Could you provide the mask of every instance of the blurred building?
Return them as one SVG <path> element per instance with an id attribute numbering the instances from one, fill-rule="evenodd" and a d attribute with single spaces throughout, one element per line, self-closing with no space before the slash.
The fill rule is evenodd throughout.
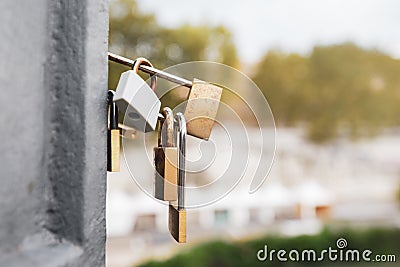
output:
<path id="1" fill-rule="evenodd" d="M 353 142 L 343 139 L 327 145 L 317 145 L 309 143 L 304 137 L 300 129 L 277 129 L 277 148 L 275 162 L 268 178 L 262 187 L 254 194 L 248 194 L 248 188 L 251 177 L 245 177 L 234 190 L 220 201 L 202 208 L 188 210 L 188 245 L 208 239 L 219 238 L 240 239 L 267 233 L 276 233 L 284 235 L 312 234 L 320 231 L 325 224 L 342 225 L 390 225 L 399 224 L 399 211 L 395 196 L 399 184 L 400 162 L 400 137 L 396 129 L 374 138 Z M 123 266 L 128 262 L 135 262 L 150 257 L 162 257 L 170 254 L 176 246 L 169 236 L 167 224 L 167 206 L 160 204 L 141 191 L 129 176 L 128 172 L 123 165 L 122 173 L 109 175 L 108 181 L 109 185 L 107 214 L 109 266 Z M 143 175 L 147 175 L 145 179 L 152 181 L 152 170 L 143 170 Z M 137 246 L 131 247 L 126 244 L 138 244 L 143 244 L 139 252 Z M 133 148 L 124 153 L 139 153 Z M 133 156 L 138 160 L 148 160 L 143 157 Z"/>

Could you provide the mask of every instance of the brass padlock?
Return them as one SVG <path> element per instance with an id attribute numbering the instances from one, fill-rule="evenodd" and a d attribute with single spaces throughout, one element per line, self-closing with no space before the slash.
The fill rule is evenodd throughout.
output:
<path id="1" fill-rule="evenodd" d="M 193 136 L 203 139 L 208 140 L 210 136 L 214 123 L 217 113 L 222 93 L 222 88 L 218 86 L 196 79 L 194 79 L 189 94 L 184 113 L 187 123 L 187 133 Z"/>
<path id="2" fill-rule="evenodd" d="M 174 134 L 174 119 L 172 110 L 166 106 L 162 111 L 163 118 L 160 121 L 160 125 L 158 135 L 158 147 L 154 148 L 155 179 L 154 182 L 154 197 L 160 200 L 171 201 L 177 200 L 177 188 L 178 172 L 177 168 L 178 160 L 178 150 L 175 145 Z"/>
<path id="3" fill-rule="evenodd" d="M 110 90 L 108 93 L 108 122 L 107 145 L 107 170 L 111 172 L 120 172 L 120 131 L 118 127 L 118 108 L 113 100 L 114 92 Z"/>
<path id="4" fill-rule="evenodd" d="M 184 204 L 185 200 L 185 187 L 186 173 L 185 166 L 186 144 L 186 122 L 183 113 L 178 113 L 175 117 L 176 121 L 176 125 L 175 127 L 176 131 L 175 135 L 177 138 L 177 144 L 179 152 L 178 163 L 178 198 L 177 202 L 170 202 L 169 209 L 169 221 L 168 219 L 170 233 L 175 240 L 180 243 L 186 243 L 186 212 Z"/>

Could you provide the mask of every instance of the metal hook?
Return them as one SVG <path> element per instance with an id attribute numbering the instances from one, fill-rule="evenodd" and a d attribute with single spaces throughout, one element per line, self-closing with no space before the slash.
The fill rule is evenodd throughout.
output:
<path id="1" fill-rule="evenodd" d="M 160 127 L 158 134 L 158 146 L 161 147 L 173 147 L 175 142 L 174 141 L 174 119 L 172 110 L 168 107 L 164 107 L 162 111 L 162 115 L 159 113 Z M 164 132 L 162 132 L 164 123 L 166 123 L 166 128 Z M 160 115 L 162 116 L 162 119 L 160 119 Z"/>
<path id="2" fill-rule="evenodd" d="M 186 179 L 185 161 L 186 157 L 186 137 L 187 133 L 186 126 L 186 121 L 184 115 L 180 112 L 175 115 L 176 122 L 175 133 L 176 138 L 177 136 L 177 141 L 176 141 L 179 153 L 178 160 L 178 210 L 184 209 L 184 190 Z"/>
<path id="3" fill-rule="evenodd" d="M 138 71 L 141 66 L 146 66 L 153 67 L 153 66 L 149 60 L 145 58 L 141 57 L 138 57 L 134 62 L 132 68 L 133 71 L 137 73 Z M 155 93 L 156 87 L 157 79 L 156 75 L 151 75 L 151 84 L 150 86 Z"/>

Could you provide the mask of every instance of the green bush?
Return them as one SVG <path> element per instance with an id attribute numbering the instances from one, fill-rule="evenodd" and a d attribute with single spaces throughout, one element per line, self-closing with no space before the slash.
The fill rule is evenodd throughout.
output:
<path id="1" fill-rule="evenodd" d="M 364 231 L 356 231 L 348 230 L 339 232 L 335 232 L 328 230 L 324 230 L 320 234 L 313 236 L 283 237 L 277 236 L 268 236 L 255 240 L 229 243 L 224 241 L 215 241 L 198 245 L 188 250 L 176 255 L 165 261 L 151 261 L 140 266 L 143 267 L 183 267 L 187 266 L 194 267 L 206 266 L 211 267 L 228 267 L 251 266 L 268 266 L 272 267 L 287 266 L 303 266 L 307 265 L 320 266 L 347 266 L 350 264 L 344 261 L 330 262 L 326 259 L 321 262 L 280 262 L 276 258 L 272 261 L 260 262 L 257 258 L 256 253 L 266 245 L 271 249 L 279 250 L 283 249 L 287 251 L 294 249 L 301 251 L 307 249 L 314 249 L 317 253 L 329 247 L 336 249 L 336 241 L 340 238 L 345 238 L 348 243 L 347 249 L 357 249 L 361 251 L 368 249 L 372 251 L 372 255 L 381 254 L 395 254 L 398 262 L 400 255 L 400 230 L 396 229 L 371 229 Z M 353 262 L 349 265 L 375 266 L 379 263 Z M 398 266 L 394 263 L 380 263 L 380 265 L 388 266 Z"/>

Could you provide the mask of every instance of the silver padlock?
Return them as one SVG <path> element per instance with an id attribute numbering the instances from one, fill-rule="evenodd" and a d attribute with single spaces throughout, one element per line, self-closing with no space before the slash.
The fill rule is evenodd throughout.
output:
<path id="1" fill-rule="evenodd" d="M 175 240 L 180 243 L 185 243 L 186 241 L 187 216 L 185 206 L 185 193 L 186 171 L 185 163 L 186 151 L 186 137 L 187 131 L 185 118 L 183 114 L 179 112 L 175 116 L 176 121 L 175 132 L 177 146 L 179 151 L 178 162 L 178 197 L 177 201 L 171 201 L 169 205 L 169 215 L 168 224 L 170 233 Z"/>
<path id="2" fill-rule="evenodd" d="M 134 63 L 131 70 L 122 73 L 115 93 L 114 100 L 118 107 L 120 112 L 125 113 L 123 123 L 142 132 L 154 131 L 156 127 L 161 103 L 154 91 L 156 87 L 156 76 L 151 76 L 151 88 L 137 73 L 140 65 L 146 65 L 152 67 L 152 64 L 146 58 L 137 58 Z"/>

